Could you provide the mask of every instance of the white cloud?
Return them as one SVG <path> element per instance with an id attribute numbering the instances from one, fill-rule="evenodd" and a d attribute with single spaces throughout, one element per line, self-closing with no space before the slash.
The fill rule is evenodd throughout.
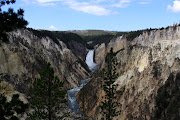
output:
<path id="1" fill-rule="evenodd" d="M 54 2 L 59 1 L 63 1 L 61 0 L 37 0 L 37 2 L 43 3 Z"/>
<path id="2" fill-rule="evenodd" d="M 176 0 L 172 3 L 174 3 L 173 6 L 169 5 L 168 6 L 168 10 L 169 10 L 176 13 L 180 13 L 180 1 L 178 0 Z"/>
<path id="3" fill-rule="evenodd" d="M 49 28 L 52 30 L 56 30 L 58 29 L 54 26 L 52 24 Z"/>
<path id="4" fill-rule="evenodd" d="M 112 7 L 123 8 L 123 7 L 127 7 L 128 6 L 130 2 L 133 2 L 130 0 L 120 0 L 118 3 L 112 4 Z"/>
<path id="5" fill-rule="evenodd" d="M 61 0 L 23 0 L 23 2 L 29 5 L 36 4 L 36 5 L 47 6 L 55 6 L 56 5 L 55 2 L 59 1 L 63 1 Z"/>
<path id="6" fill-rule="evenodd" d="M 57 4 L 54 2 L 58 2 L 63 0 L 37 0 L 33 3 L 38 4 L 44 6 L 55 6 Z"/>
<path id="7" fill-rule="evenodd" d="M 95 3 L 99 3 L 109 1 L 107 0 L 90 0 Z"/>
<path id="8" fill-rule="evenodd" d="M 80 11 L 86 13 L 95 15 L 99 16 L 108 15 L 112 12 L 111 11 L 103 7 L 98 5 L 94 5 L 87 2 L 78 2 L 74 0 L 68 0 L 64 2 L 66 3 L 64 4 L 66 4 L 71 8 L 77 11 Z"/>
<path id="9" fill-rule="evenodd" d="M 137 0 L 87 0 L 84 2 L 81 1 L 83 0 L 23 0 L 26 1 L 30 1 L 34 4 L 36 4 L 44 6 L 57 6 L 59 2 L 60 3 L 67 6 L 72 9 L 78 11 L 83 12 L 89 14 L 100 16 L 103 16 L 118 13 L 114 8 L 123 8 L 127 7 L 135 1 L 139 1 Z M 142 0 L 144 1 L 140 3 L 143 4 L 145 4 L 150 1 L 153 1 L 151 0 Z"/>

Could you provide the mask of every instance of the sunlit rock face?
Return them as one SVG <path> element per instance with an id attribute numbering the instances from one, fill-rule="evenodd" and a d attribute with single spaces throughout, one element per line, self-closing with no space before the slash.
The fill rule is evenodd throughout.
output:
<path id="1" fill-rule="evenodd" d="M 160 45 L 161 43 L 163 48 L 169 46 L 171 46 L 171 41 L 173 45 L 174 44 L 175 44 L 179 43 L 180 37 L 180 26 L 173 26 L 175 27 L 170 27 L 166 29 L 160 30 L 153 30 L 149 32 L 145 32 L 135 39 L 133 40 L 137 42 L 137 44 L 140 44 L 144 46 L 153 46 L 159 43 L 160 41 Z"/>
<path id="2" fill-rule="evenodd" d="M 51 38 L 47 37 L 40 38 L 36 36 L 30 31 L 26 29 L 21 29 L 8 33 L 9 43 L 4 43 L 0 42 L 0 93 L 3 94 L 10 100 L 13 94 L 20 94 L 20 99 L 24 102 L 28 102 L 28 98 L 30 98 L 31 94 L 29 94 L 29 89 L 35 79 L 35 78 L 39 77 L 39 72 L 44 68 L 46 63 L 49 62 L 55 71 L 55 75 L 59 77 L 60 80 L 64 81 L 64 89 L 68 90 L 76 87 L 80 85 L 82 79 L 88 78 L 89 74 L 87 65 L 82 61 L 84 59 L 83 56 L 86 56 L 86 53 L 80 54 L 75 54 L 80 48 L 82 53 L 87 50 L 82 47 L 81 44 L 72 42 L 71 46 L 81 46 L 77 49 L 74 48 L 74 54 L 59 38 L 55 43 Z M 80 119 L 83 117 L 75 113 L 69 109 L 67 105 L 63 104 L 64 108 L 60 110 L 65 112 L 70 113 L 69 120 Z M 21 120 L 26 118 L 20 117 Z"/>
<path id="3" fill-rule="evenodd" d="M 141 120 L 148 119 L 146 120 L 157 119 L 172 119 L 179 118 L 179 111 L 176 109 L 180 108 L 179 103 L 177 99 L 179 100 L 178 94 L 180 91 L 179 87 L 180 85 L 178 81 L 180 80 L 179 76 L 180 72 L 180 49 L 179 32 L 180 26 L 175 28 L 171 27 L 169 29 L 163 30 L 155 30 L 148 32 L 150 34 L 144 33 L 127 44 L 123 45 L 127 47 L 119 47 L 119 49 L 116 55 L 118 62 L 117 71 L 120 75 L 114 83 L 118 85 L 117 90 L 123 91 L 123 95 L 117 94 L 117 101 L 123 105 L 117 108 L 122 111 L 120 115 L 113 120 L 119 119 L 117 120 Z M 101 79 L 97 74 L 90 81 L 86 86 L 85 93 L 85 97 L 87 100 L 85 104 L 86 108 L 86 114 L 94 118 L 101 118 L 100 110 L 99 105 L 102 100 L 102 96 L 104 96 L 104 92 L 102 90 L 98 81 Z M 105 50 L 101 46 L 98 48 L 96 48 L 98 55 L 103 54 Z M 102 61 L 100 69 L 104 67 L 104 60 L 101 57 Z M 79 104 L 81 105 L 82 103 L 79 98 Z M 170 112 L 174 109 L 175 109 L 174 113 Z M 107 50 L 108 45 L 104 48 Z M 83 94 L 79 92 L 80 96 Z M 122 45 L 116 45 L 119 46 L 124 46 Z M 167 95 L 164 94 L 167 93 Z"/>
<path id="4" fill-rule="evenodd" d="M 95 58 L 94 58 L 96 63 L 98 64 L 102 63 L 102 62 L 105 58 L 105 57 L 112 47 L 114 52 L 118 52 L 119 50 L 127 48 L 129 45 L 129 41 L 127 41 L 127 39 L 125 37 L 121 36 L 119 37 L 115 38 L 117 39 L 113 39 L 107 44 L 109 45 L 105 45 L 105 43 L 103 43 L 100 45 L 96 47 L 95 48 Z"/>
<path id="5" fill-rule="evenodd" d="M 128 44 L 129 43 L 125 37 L 121 36 L 119 37 L 118 37 L 115 39 L 111 40 L 107 46 L 107 52 L 109 52 L 112 47 L 113 49 L 113 51 L 116 52 L 120 50 L 121 49 L 127 48 Z"/>
<path id="6" fill-rule="evenodd" d="M 115 39 L 112 39 L 106 46 L 103 42 L 102 44 L 95 47 L 95 62 L 99 64 L 102 63 L 107 53 L 110 51 L 111 47 L 112 47 L 114 52 L 116 52 L 123 49 L 126 49 L 131 46 L 138 45 L 153 47 L 159 45 L 160 45 L 162 49 L 163 49 L 169 46 L 173 46 L 173 47 L 178 44 L 179 44 L 180 40 L 180 26 L 174 26 L 161 30 L 153 30 L 144 32 L 140 35 L 134 39 L 133 39 L 130 41 L 127 40 L 125 36 L 120 36 Z"/>
<path id="7" fill-rule="evenodd" d="M 102 43 L 101 45 L 96 48 L 95 49 L 95 58 L 94 59 L 97 64 L 101 63 L 104 59 L 106 55 L 106 48 L 105 43 Z"/>
<path id="8" fill-rule="evenodd" d="M 48 37 L 39 38 L 36 36 L 31 32 L 25 29 L 21 29 L 23 30 L 18 30 L 8 33 L 9 41 L 9 43 L 1 43 L 0 50 L 0 81 L 5 81 L 10 83 L 14 85 L 15 89 L 23 93 L 27 93 L 30 86 L 32 82 L 35 78 L 39 76 L 38 72 L 40 72 L 45 66 L 45 62 L 50 62 L 55 71 L 55 75 L 56 75 L 65 83 L 64 85 L 65 89 L 70 89 L 76 87 L 80 84 L 80 80 L 83 79 L 87 78 L 89 74 L 84 66 L 82 61 L 72 53 L 62 41 L 58 40 L 59 45 L 56 43 Z"/>

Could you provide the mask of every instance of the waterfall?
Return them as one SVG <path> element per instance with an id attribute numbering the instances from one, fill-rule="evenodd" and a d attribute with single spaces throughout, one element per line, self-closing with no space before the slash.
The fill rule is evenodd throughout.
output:
<path id="1" fill-rule="evenodd" d="M 85 80 L 81 80 L 81 85 L 78 87 L 70 90 L 69 89 L 67 93 L 68 97 L 68 105 L 74 112 L 82 114 L 80 110 L 79 109 L 79 105 L 76 100 L 76 96 L 75 98 L 76 93 L 80 91 L 82 89 L 83 85 L 86 85 L 88 81 L 88 79 L 83 79 Z M 86 57 L 86 63 L 91 71 L 92 71 L 93 73 L 96 68 L 97 64 L 93 62 L 94 52 L 94 50 L 89 50 L 89 51 Z"/>
<path id="2" fill-rule="evenodd" d="M 97 65 L 96 62 L 95 64 L 93 60 L 94 56 L 94 50 L 90 50 L 87 55 L 86 58 L 86 63 L 91 71 L 94 71 Z"/>

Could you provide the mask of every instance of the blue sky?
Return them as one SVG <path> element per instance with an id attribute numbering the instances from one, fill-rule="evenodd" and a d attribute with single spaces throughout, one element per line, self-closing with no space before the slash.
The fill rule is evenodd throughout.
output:
<path id="1" fill-rule="evenodd" d="M 70 30 L 80 30 L 95 29 L 117 31 L 127 31 L 143 29 L 150 28 L 156 28 L 165 27 L 169 25 L 173 25 L 173 23 L 180 23 L 180 0 L 16 0 L 16 3 L 13 5 L 3 6 L 2 9 L 6 9 L 7 7 L 11 7 L 15 9 L 21 8 L 25 10 L 25 18 L 29 23 L 28 27 L 36 29 L 59 30 L 59 31 Z"/>

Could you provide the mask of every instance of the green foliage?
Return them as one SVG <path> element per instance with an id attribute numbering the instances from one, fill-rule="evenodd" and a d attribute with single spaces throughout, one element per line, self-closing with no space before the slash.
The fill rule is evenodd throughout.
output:
<path id="1" fill-rule="evenodd" d="M 180 73 L 177 73 L 176 76 L 172 73 L 171 73 L 166 82 L 163 86 L 159 88 L 157 96 L 155 100 L 156 100 L 156 106 L 155 115 L 154 119 L 157 120 L 178 120 L 180 117 L 179 111 L 180 107 Z"/>
<path id="2" fill-rule="evenodd" d="M 44 37 L 48 37 L 47 36 L 53 40 L 56 44 L 59 44 L 58 39 L 62 41 L 66 44 L 70 41 L 73 40 L 79 43 L 82 43 L 83 45 L 87 45 L 86 44 L 80 36 L 74 33 L 66 32 L 52 31 L 42 30 L 38 31 L 40 30 L 36 30 L 29 28 L 28 30 L 32 31 L 34 35 L 35 35 L 40 38 Z"/>
<path id="3" fill-rule="evenodd" d="M 2 11 L 1 7 L 7 4 L 7 5 L 9 4 L 13 4 L 17 1 L 13 0 L 1 0 L 0 5 L 0 39 L 1 39 L 5 42 L 9 41 L 8 40 L 7 37 L 6 32 L 9 32 L 13 30 L 18 28 L 22 28 L 27 27 L 25 26 L 29 23 L 25 20 L 24 21 L 23 15 L 24 17 L 24 11 L 23 9 L 19 9 L 16 14 L 16 12 L 13 12 L 15 11 L 11 8 L 9 8 L 8 11 Z"/>
<path id="4" fill-rule="evenodd" d="M 102 34 L 96 34 L 98 35 L 94 34 L 82 35 L 82 37 L 84 40 L 85 41 L 88 43 L 89 42 L 93 42 L 88 44 L 87 43 L 87 48 L 92 49 L 93 49 L 95 45 L 99 44 L 100 45 L 101 43 L 105 43 L 107 45 L 110 41 L 111 40 L 117 38 L 118 36 L 122 36 L 126 37 L 128 41 L 132 41 L 133 39 L 137 37 L 141 34 L 144 32 L 142 31 L 148 31 L 148 32 L 154 29 L 147 29 L 145 30 L 141 30 L 126 32 L 110 32 L 110 31 L 106 33 Z"/>
<path id="5" fill-rule="evenodd" d="M 94 34 L 83 35 L 85 36 L 83 37 L 86 42 L 93 41 L 93 43 L 89 45 L 86 45 L 90 48 L 91 48 L 98 44 L 104 43 L 108 44 L 110 40 L 111 40 L 118 37 L 118 36 L 122 36 L 126 37 L 128 41 L 131 41 L 137 37 L 144 32 L 146 32 L 150 33 L 150 31 L 154 30 L 158 30 L 158 29 L 158 28 L 147 28 L 147 29 L 138 30 L 136 31 L 120 32 L 115 32 L 107 31 L 107 33 L 103 32 L 105 33 L 97 34 L 97 36 L 94 32 Z M 180 26 L 180 22 L 179 24 L 175 24 L 172 26 L 175 31 L 177 27 Z M 159 29 L 162 30 L 165 29 L 164 27 L 160 28 Z M 169 26 L 166 28 L 167 30 L 169 27 Z M 93 31 L 99 33 L 101 32 Z"/>
<path id="6" fill-rule="evenodd" d="M 101 86 L 103 89 L 105 93 L 104 101 L 102 101 L 100 106 L 101 110 L 102 115 L 103 113 L 103 118 L 101 119 L 105 120 L 104 119 L 108 120 L 112 120 L 113 118 L 114 117 L 119 115 L 120 111 L 117 110 L 117 107 L 121 105 L 116 101 L 117 95 L 116 97 L 117 92 L 116 89 L 117 85 L 114 84 L 115 80 L 118 78 L 119 74 L 117 73 L 116 72 L 117 61 L 116 58 L 115 53 L 113 53 L 113 49 L 111 47 L 110 54 L 109 52 L 106 58 L 106 69 L 103 70 L 102 74 L 103 80 L 101 82 Z"/>
<path id="7" fill-rule="evenodd" d="M 166 28 L 163 27 L 161 28 L 160 29 L 160 30 L 164 30 Z"/>
<path id="8" fill-rule="evenodd" d="M 7 102 L 7 101 L 6 97 L 1 94 L 0 95 L 0 120 L 18 120 L 17 116 L 16 117 L 15 112 L 18 116 L 20 114 L 23 114 L 26 110 L 28 108 L 28 104 L 24 104 L 23 102 L 19 100 L 19 95 L 17 94 L 13 95 L 12 99 L 10 100 L 12 101 Z"/>
<path id="9" fill-rule="evenodd" d="M 38 78 L 34 81 L 33 86 L 34 87 L 32 91 L 32 99 L 30 100 L 31 106 L 34 110 L 33 112 L 29 114 L 30 119 L 33 120 L 37 120 L 50 119 L 48 120 L 57 119 L 61 119 L 63 116 L 56 117 L 59 112 L 60 108 L 62 108 L 63 107 L 59 104 L 62 103 L 66 103 L 65 96 L 66 92 L 62 89 L 64 84 L 63 82 L 59 80 L 57 76 L 54 76 L 54 71 L 52 67 L 51 69 L 50 63 L 48 63 L 45 69 L 40 72 L 40 78 Z"/>
<path id="10" fill-rule="evenodd" d="M 88 43 L 89 42 L 93 42 L 89 44 L 87 44 L 87 48 L 90 49 L 94 49 L 94 47 L 95 45 L 103 43 L 108 44 L 109 43 L 111 39 L 115 38 L 115 36 L 110 34 L 106 34 L 108 35 L 104 35 L 90 36 L 84 36 L 83 39 L 85 41 Z"/>
<path id="11" fill-rule="evenodd" d="M 97 30 L 74 30 L 76 31 L 72 31 L 70 32 L 75 33 L 83 37 L 86 36 L 95 36 L 108 35 L 114 35 L 117 33 L 115 31 L 111 31 Z"/>
<path id="12" fill-rule="evenodd" d="M 137 37 L 144 32 L 141 30 L 137 30 L 139 31 L 132 31 L 126 34 L 126 37 L 128 41 L 131 41 Z"/>

